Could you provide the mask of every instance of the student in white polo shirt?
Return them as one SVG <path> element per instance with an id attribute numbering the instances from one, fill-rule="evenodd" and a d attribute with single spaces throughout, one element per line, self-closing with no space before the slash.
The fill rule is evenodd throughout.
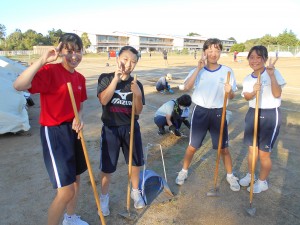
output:
<path id="1" fill-rule="evenodd" d="M 271 170 L 272 162 L 270 157 L 272 149 L 279 133 L 281 122 L 281 113 L 280 109 L 282 88 L 286 83 L 279 71 L 274 68 L 277 58 L 273 63 L 270 58 L 268 67 L 265 65 L 268 59 L 268 52 L 265 46 L 253 46 L 250 51 L 247 58 L 249 62 L 249 65 L 254 71 L 246 77 L 243 82 L 243 88 L 242 95 L 249 103 L 249 109 L 245 118 L 245 122 L 244 143 L 248 146 L 248 170 L 251 171 L 252 166 L 252 162 L 254 119 L 256 100 L 256 92 L 260 90 L 259 100 L 258 131 L 257 136 L 258 154 L 257 154 L 260 160 L 260 168 L 259 177 L 254 186 L 253 193 L 259 193 L 268 189 L 267 178 Z M 251 174 L 248 172 L 245 177 L 240 180 L 240 186 L 249 186 L 251 179 Z M 258 74 L 261 74 L 260 83 L 257 83 L 257 78 Z M 250 191 L 250 187 L 248 187 L 247 191 Z"/>
<path id="2" fill-rule="evenodd" d="M 225 92 L 228 93 L 228 98 L 230 99 L 234 98 L 234 93 L 237 89 L 234 75 L 232 69 L 224 65 L 219 64 L 218 61 L 221 55 L 222 47 L 221 40 L 214 38 L 206 40 L 203 46 L 203 51 L 204 53 L 196 68 L 190 72 L 185 81 L 184 86 L 185 91 L 191 90 L 194 86 L 194 90 L 192 96 L 192 101 L 195 105 L 191 117 L 190 140 L 184 158 L 183 167 L 176 178 L 176 182 L 179 186 L 183 184 L 188 175 L 188 169 L 196 150 L 200 148 L 205 137 L 208 131 L 210 132 L 213 148 L 218 150 L 218 143 L 220 132 L 221 121 Z M 232 162 L 230 153 L 228 147 L 228 132 L 227 123 L 225 121 L 223 133 L 223 142 L 221 148 L 221 153 L 227 175 L 226 179 L 230 185 L 230 189 L 233 191 L 240 191 L 240 186 L 238 182 L 238 178 L 233 175 L 232 170 Z M 229 84 L 226 83 L 228 72 L 231 72 Z"/>

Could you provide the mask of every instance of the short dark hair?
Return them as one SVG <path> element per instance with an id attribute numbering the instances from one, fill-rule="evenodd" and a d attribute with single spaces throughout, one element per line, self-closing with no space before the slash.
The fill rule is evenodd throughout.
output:
<path id="1" fill-rule="evenodd" d="M 253 46 L 250 50 L 247 57 L 248 61 L 249 59 L 249 58 L 253 51 L 255 51 L 257 54 L 258 55 L 264 59 L 265 62 L 268 58 L 268 51 L 266 47 L 261 45 L 256 45 L 258 46 Z"/>
<path id="2" fill-rule="evenodd" d="M 220 49 L 221 51 L 223 48 L 222 44 L 221 40 L 220 40 L 216 38 L 210 38 L 206 40 L 203 46 L 203 51 L 204 51 L 210 47 L 210 46 L 214 45 L 215 47 Z"/>
<path id="3" fill-rule="evenodd" d="M 81 39 L 77 34 L 73 33 L 66 33 L 62 35 L 59 40 L 59 44 L 61 41 L 62 45 L 60 47 L 59 51 L 61 51 L 64 47 L 70 50 L 83 50 L 83 44 Z M 76 45 L 78 48 L 80 49 L 76 49 Z"/>
<path id="4" fill-rule="evenodd" d="M 183 95 L 178 98 L 177 99 L 178 104 L 185 107 L 189 107 L 191 104 L 192 103 L 190 95 L 186 94 Z"/>
<path id="5" fill-rule="evenodd" d="M 119 53 L 119 57 L 121 55 L 123 51 L 129 50 L 130 51 L 134 54 L 136 55 L 138 61 L 139 57 L 139 53 L 134 47 L 130 46 L 124 46 L 120 49 Z"/>

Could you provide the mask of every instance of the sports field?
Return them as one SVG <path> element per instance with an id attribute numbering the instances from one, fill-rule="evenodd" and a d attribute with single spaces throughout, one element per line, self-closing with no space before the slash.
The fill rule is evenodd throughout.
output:
<path id="1" fill-rule="evenodd" d="M 139 121 L 141 126 L 143 145 L 152 144 L 162 144 L 168 181 L 171 190 L 175 196 L 171 201 L 163 203 L 151 205 L 142 210 L 136 211 L 139 217 L 134 221 L 127 220 L 117 215 L 126 208 L 127 177 L 127 168 L 121 154 L 119 161 L 118 168 L 112 179 L 112 183 L 110 191 L 110 203 L 111 215 L 105 218 L 107 224 L 118 225 L 124 224 L 167 225 L 175 224 L 180 225 L 209 224 L 235 225 L 270 224 L 285 225 L 300 224 L 300 187 L 300 154 L 298 149 L 300 145 L 299 137 L 300 129 L 300 58 L 280 58 L 275 66 L 280 71 L 287 83 L 283 90 L 282 103 L 283 121 L 277 143 L 272 154 L 273 166 L 269 179 L 270 188 L 266 192 L 254 195 L 253 205 L 256 209 L 256 217 L 248 217 L 246 210 L 249 206 L 249 192 L 243 188 L 238 192 L 232 192 L 225 178 L 225 172 L 222 162 L 220 166 L 218 184 L 221 196 L 217 198 L 206 197 L 206 193 L 213 187 L 213 180 L 215 165 L 216 151 L 211 149 L 211 144 L 209 134 L 203 145 L 196 153 L 189 171 L 189 177 L 185 184 L 180 187 L 175 184 L 175 179 L 182 166 L 182 161 L 188 142 L 188 137 L 177 137 L 170 134 L 162 136 L 157 136 L 157 129 L 153 121 L 155 110 L 166 101 L 176 98 L 183 94 L 178 88 L 190 70 L 196 66 L 197 62 L 192 55 L 188 56 L 182 56 L 169 54 L 167 66 L 161 54 L 152 54 L 151 59 L 148 54 L 143 54 L 134 72 L 144 86 L 146 102 Z M 36 104 L 29 108 L 29 113 L 31 128 L 29 132 L 22 135 L 5 134 L 0 136 L 0 181 L 0 200 L 1 204 L 0 217 L 0 224 L 7 225 L 25 225 L 46 224 L 47 210 L 56 192 L 52 189 L 44 164 L 39 136 L 39 95 L 33 97 Z M 101 73 L 114 71 L 116 64 L 114 58 L 107 60 L 107 56 L 85 56 L 77 70 L 86 75 L 88 94 L 88 99 L 84 108 L 85 120 L 84 135 L 99 193 L 100 193 L 99 174 L 99 142 L 101 127 L 101 110 L 99 102 L 96 96 L 97 80 Z M 239 89 L 236 97 L 230 101 L 227 109 L 233 113 L 229 125 L 230 149 L 233 161 L 234 174 L 242 178 L 247 171 L 247 147 L 243 145 L 244 118 L 249 104 L 240 96 L 242 80 L 251 70 L 245 58 L 238 58 L 238 62 L 233 62 L 233 55 L 221 57 L 219 62 L 233 68 Z M 78 205 L 78 214 L 91 225 L 100 223 L 89 177 L 87 171 L 82 177 L 81 194 Z M 155 83 L 159 77 L 169 72 L 174 76 L 171 85 L 176 92 L 172 95 L 163 95 L 155 91 Z M 163 175 L 162 165 L 158 148 L 152 148 L 149 153 L 148 160 L 149 168 Z M 188 136 L 188 130 L 183 125 L 182 132 Z M 131 209 L 135 211 L 132 204 Z"/>

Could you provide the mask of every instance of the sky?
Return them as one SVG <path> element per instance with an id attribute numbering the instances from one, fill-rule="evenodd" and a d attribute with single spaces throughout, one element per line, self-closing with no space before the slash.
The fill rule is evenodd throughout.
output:
<path id="1" fill-rule="evenodd" d="M 10 0 L 6 1 L 1 1 L 0 14 L 0 23 L 6 27 L 6 35 L 13 33 L 17 28 L 24 32 L 30 29 L 47 36 L 49 30 L 56 29 L 60 29 L 64 32 L 70 32 L 83 31 L 88 33 L 97 34 L 109 33 L 114 31 L 143 33 L 150 34 L 186 35 L 192 32 L 197 33 L 206 37 L 216 37 L 222 39 L 226 39 L 233 37 L 238 43 L 242 43 L 249 39 L 260 38 L 267 34 L 277 36 L 285 31 L 292 31 L 300 40 L 300 0 L 226 0 L 134 0 L 88 0 L 84 1 L 80 0 L 51 0 L 53 1 L 29 0 L 24 1 L 16 0 Z"/>

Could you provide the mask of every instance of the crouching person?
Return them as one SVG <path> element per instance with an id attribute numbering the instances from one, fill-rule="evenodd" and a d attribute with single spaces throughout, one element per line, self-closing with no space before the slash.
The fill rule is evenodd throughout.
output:
<path id="1" fill-rule="evenodd" d="M 175 100 L 171 100 L 165 103 L 156 111 L 154 119 L 155 124 L 159 127 L 158 134 L 162 135 L 166 133 L 165 128 L 165 126 L 168 126 L 170 132 L 177 136 L 181 136 L 181 134 L 179 130 L 183 122 L 189 129 L 190 127 L 190 122 L 188 121 L 189 113 L 189 107 L 191 104 L 191 99 L 190 95 L 186 94 L 184 94 Z"/>
<path id="2" fill-rule="evenodd" d="M 160 78 L 159 79 L 156 84 L 156 90 L 163 94 L 168 93 L 173 94 L 174 92 L 171 88 L 169 84 L 168 85 L 168 81 L 171 81 L 172 79 L 172 74 L 169 73 L 164 76 Z"/>

